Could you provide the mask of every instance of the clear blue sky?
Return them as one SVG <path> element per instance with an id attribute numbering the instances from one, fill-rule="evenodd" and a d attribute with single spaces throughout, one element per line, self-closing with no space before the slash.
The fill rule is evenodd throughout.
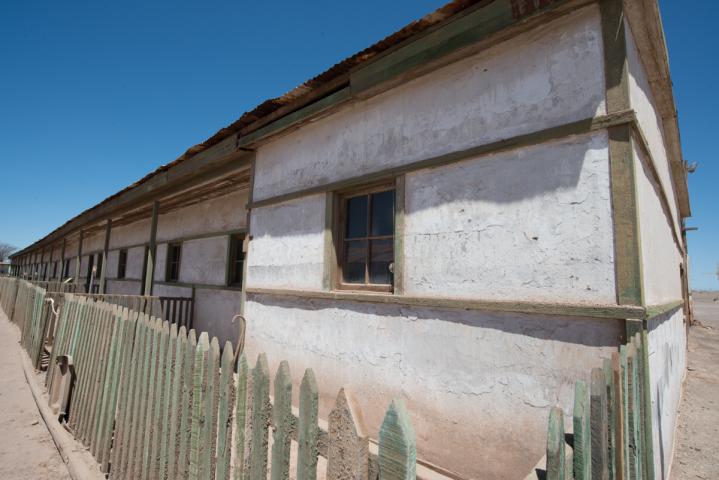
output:
<path id="1" fill-rule="evenodd" d="M 104 2 L 82 0 L 73 2 L 29 1 L 0 2 L 0 206 L 0 240 L 21 248 L 165 162 L 169 162 L 262 101 L 285 92 L 328 67 L 445 3 L 445 0 L 368 0 L 352 3 L 331 1 L 227 2 L 149 1 Z M 689 234 L 694 288 L 719 288 L 716 276 L 705 275 L 714 271 L 719 260 L 719 169 L 710 144 L 717 132 L 713 112 L 719 111 L 719 103 L 714 87 L 719 71 L 719 58 L 711 49 L 719 40 L 714 20 L 719 16 L 719 1 L 696 0 L 690 9 L 676 0 L 661 0 L 686 158 L 700 163 L 698 172 L 689 178 L 694 216 L 688 223 L 701 229 Z"/>

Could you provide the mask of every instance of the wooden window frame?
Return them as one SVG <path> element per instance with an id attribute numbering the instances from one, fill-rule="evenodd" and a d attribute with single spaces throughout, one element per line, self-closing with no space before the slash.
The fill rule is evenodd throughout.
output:
<path id="1" fill-rule="evenodd" d="M 168 283 L 178 283 L 180 278 L 181 263 L 182 253 L 182 242 L 169 242 L 167 245 L 166 261 L 165 268 L 165 281 Z M 177 261 L 177 278 L 174 279 L 170 278 L 171 268 L 170 256 L 172 249 L 175 246 L 179 247 L 179 255 Z"/>
<path id="2" fill-rule="evenodd" d="M 246 238 L 246 233 L 236 233 L 229 235 L 228 242 L 227 267 L 226 272 L 226 286 L 241 289 L 245 286 L 243 280 L 244 264 L 246 261 L 246 253 L 244 250 L 244 246 Z M 242 269 L 239 281 L 233 281 L 233 276 L 235 265 L 237 262 L 237 251 L 238 245 L 242 254 Z"/>
<path id="3" fill-rule="evenodd" d="M 122 279 L 126 278 L 127 259 L 128 255 L 128 249 L 119 249 L 118 252 L 118 260 L 117 279 Z M 124 262 L 122 261 L 124 255 Z"/>
<path id="4" fill-rule="evenodd" d="M 395 292 L 395 286 L 394 273 L 392 283 L 388 284 L 354 283 L 345 283 L 343 272 L 345 250 L 347 213 L 347 201 L 352 198 L 364 195 L 369 195 L 368 212 L 368 226 L 367 237 L 361 237 L 368 242 L 366 255 L 370 255 L 370 240 L 393 239 L 393 263 L 396 267 L 398 253 L 396 249 L 397 221 L 397 211 L 398 193 L 396 180 L 392 180 L 339 191 L 335 196 L 334 236 L 336 240 L 334 247 L 334 254 L 336 261 L 335 279 L 333 285 L 334 289 L 344 291 L 370 292 L 391 294 Z M 370 235 L 369 224 L 371 217 L 371 194 L 392 190 L 395 194 L 394 223 L 393 234 L 374 237 Z M 365 263 L 365 280 L 368 280 L 369 258 Z"/>

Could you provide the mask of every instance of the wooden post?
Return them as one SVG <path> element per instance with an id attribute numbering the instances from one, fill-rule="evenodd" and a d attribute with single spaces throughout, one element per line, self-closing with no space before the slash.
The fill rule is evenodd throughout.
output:
<path id="1" fill-rule="evenodd" d="M 546 459 L 546 480 L 565 480 L 565 450 L 564 417 L 562 409 L 558 407 L 552 407 L 549 418 Z"/>
<path id="2" fill-rule="evenodd" d="M 574 476 L 575 480 L 589 480 L 593 462 L 592 455 L 593 440 L 596 434 L 595 431 L 596 426 L 593 421 L 591 425 L 592 432 L 590 441 L 590 405 L 588 399 L 587 385 L 584 381 L 578 380 L 575 384 L 575 393 L 573 415 L 573 423 L 574 447 L 573 458 Z M 592 375 L 592 382 L 594 382 L 594 378 Z M 592 383 L 592 390 L 595 385 Z"/>
<path id="3" fill-rule="evenodd" d="M 50 248 L 50 252 L 47 269 L 47 280 L 49 281 L 54 279 L 54 276 L 51 276 L 50 268 L 51 268 L 53 262 L 53 258 L 54 248 L 51 244 Z"/>
<path id="4" fill-rule="evenodd" d="M 590 389 L 591 393 L 590 407 L 591 411 L 591 480 L 609 480 L 608 451 L 608 429 L 607 406 L 607 393 L 605 377 L 603 370 L 596 368 L 591 372 L 591 385 Z"/>
<path id="5" fill-rule="evenodd" d="M 154 284 L 154 274 L 156 250 L 156 235 L 159 210 L 159 202 L 154 200 L 152 207 L 152 213 L 148 253 L 146 261 L 145 272 L 144 286 L 142 294 L 145 295 L 152 295 Z"/>
<path id="6" fill-rule="evenodd" d="M 64 271 L 65 264 L 66 242 L 66 237 L 63 237 L 61 249 L 60 266 L 60 272 L 58 280 L 62 281 L 64 276 L 68 275 L 70 273 Z"/>
<path id="7" fill-rule="evenodd" d="M 80 230 L 79 237 L 77 255 L 75 270 L 75 275 L 74 282 L 79 285 L 80 272 L 81 264 L 82 251 L 82 247 L 84 232 L 83 230 Z"/>
<path id="8" fill-rule="evenodd" d="M 318 389 L 315 378 L 314 373 L 311 369 L 306 369 L 300 388 L 298 438 L 297 480 L 315 480 L 317 472 L 319 428 L 318 423 Z"/>
<path id="9" fill-rule="evenodd" d="M 102 254 L 103 256 L 102 268 L 100 273 L 99 290 L 99 294 L 106 294 L 106 273 L 108 269 L 107 261 L 108 261 L 109 244 L 110 238 L 112 220 L 108 218 L 106 225 L 105 235 L 104 246 Z"/>
<path id="10" fill-rule="evenodd" d="M 379 475 L 381 480 L 416 480 L 416 446 L 415 433 L 406 408 L 402 400 L 393 400 L 387 411 L 380 429 L 379 438 Z"/>
<path id="11" fill-rule="evenodd" d="M 338 394 L 334 407 L 329 415 L 329 419 L 327 467 L 327 480 L 368 480 L 368 450 L 369 446 L 368 437 L 359 409 L 350 397 L 349 399 L 343 387 Z"/>
<path id="12" fill-rule="evenodd" d="M 275 376 L 274 387 L 273 423 L 274 427 L 272 452 L 271 475 L 271 480 L 283 480 L 289 478 L 291 432 L 293 428 L 292 401 L 292 383 L 288 361 L 282 361 Z"/>

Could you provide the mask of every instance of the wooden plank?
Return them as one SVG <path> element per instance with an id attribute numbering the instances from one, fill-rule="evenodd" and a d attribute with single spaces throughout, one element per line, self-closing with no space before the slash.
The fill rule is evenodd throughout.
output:
<path id="1" fill-rule="evenodd" d="M 179 436 L 180 440 L 178 448 L 178 460 L 177 475 L 179 479 L 188 479 L 190 462 L 190 443 L 192 431 L 192 416 L 194 401 L 193 397 L 194 391 L 193 385 L 194 377 L 195 354 L 197 346 L 197 342 L 195 330 L 191 329 L 188 334 L 188 341 L 185 352 L 186 356 L 185 361 L 185 367 L 183 375 L 182 396 L 183 396 L 180 428 Z"/>
<path id="2" fill-rule="evenodd" d="M 191 431 L 190 440 L 190 458 L 188 478 L 191 480 L 198 480 L 202 478 L 203 445 L 206 445 L 209 439 L 203 436 L 206 432 L 202 427 L 203 423 L 207 421 L 204 399 L 204 395 L 208 388 L 208 375 L 207 366 L 210 347 L 209 338 L 207 332 L 202 332 L 198 340 L 194 355 L 194 365 L 192 389 L 193 390 L 192 413 Z"/>
<path id="3" fill-rule="evenodd" d="M 628 452 L 629 476 L 630 480 L 642 480 L 642 465 L 639 424 L 641 413 L 638 409 L 639 397 L 637 389 L 638 377 L 637 364 L 636 360 L 637 352 L 635 345 L 632 343 L 627 344 L 627 398 L 628 434 Z"/>
<path id="4" fill-rule="evenodd" d="M 621 400 L 622 422 L 623 420 L 622 431 L 622 448 L 624 459 L 624 469 L 623 473 L 625 479 L 630 480 L 630 467 L 629 438 L 630 434 L 629 429 L 628 400 L 628 376 L 627 349 L 626 345 L 621 345 L 619 355 L 622 393 Z"/>
<path id="5" fill-rule="evenodd" d="M 134 332 L 132 343 L 131 359 L 128 372 L 123 372 L 124 377 L 123 382 L 124 387 L 121 393 L 121 418 L 119 426 L 117 443 L 113 445 L 112 470 L 113 478 L 128 478 L 127 472 L 131 469 L 128 464 L 131 456 L 132 441 L 134 429 L 135 410 L 139 375 L 142 358 L 142 347 L 144 343 L 144 323 L 141 316 L 134 311 L 128 311 L 132 316 L 132 322 L 134 326 Z"/>
<path id="6" fill-rule="evenodd" d="M 180 326 L 176 336 L 174 351 L 174 359 L 171 367 L 173 371 L 172 376 L 171 399 L 169 420 L 170 428 L 168 439 L 167 452 L 167 478 L 172 479 L 176 478 L 180 439 L 180 415 L 182 411 L 182 403 L 183 385 L 186 367 L 187 332 L 185 326 Z M 171 328 L 177 328 L 176 324 Z"/>
<path id="7" fill-rule="evenodd" d="M 92 453 L 95 441 L 94 434 L 96 430 L 97 413 L 98 407 L 102 400 L 103 385 L 107 377 L 106 373 L 108 356 L 107 353 L 111 339 L 112 323 L 110 319 L 111 313 L 111 306 L 108 304 L 100 304 L 98 320 L 99 324 L 99 336 L 96 340 L 98 347 L 94 363 L 93 376 L 86 416 L 83 421 L 83 425 L 82 429 L 85 442 L 90 448 Z"/>
<path id="8" fill-rule="evenodd" d="M 608 439 L 608 416 L 606 378 L 603 370 L 598 368 L 594 368 L 591 374 L 590 400 L 591 420 L 591 475 L 585 477 L 594 480 L 609 480 L 609 461 L 608 454 L 609 450 Z M 576 444 L 576 432 L 575 434 L 575 446 Z"/>
<path id="9" fill-rule="evenodd" d="M 109 409 L 112 408 L 114 417 L 115 407 L 113 390 L 116 391 L 119 378 L 118 364 L 120 360 L 123 330 L 125 326 L 119 310 L 117 306 L 111 307 L 111 316 L 110 321 L 111 327 L 111 335 L 110 344 L 107 355 L 108 355 L 106 372 L 101 391 L 100 402 L 96 411 L 93 454 L 100 464 L 102 464 L 102 456 L 106 441 L 108 441 L 106 431 L 106 426 L 109 422 L 108 413 Z"/>
<path id="10" fill-rule="evenodd" d="M 134 436 L 132 448 L 132 469 L 130 474 L 130 478 L 134 478 L 141 479 L 143 475 L 143 447 L 146 436 L 146 414 L 147 406 L 148 384 L 150 376 L 150 365 L 152 352 L 153 326 L 153 322 L 147 314 L 143 314 L 143 320 L 145 327 L 143 331 L 144 340 L 142 354 L 142 361 L 139 373 L 137 393 L 137 403 L 136 407 L 137 415 L 134 420 Z"/>
<path id="11" fill-rule="evenodd" d="M 565 450 L 564 419 L 563 411 L 558 407 L 554 407 L 550 410 L 547 443 L 547 450 L 546 455 L 547 461 L 546 470 L 547 468 L 546 480 L 564 480 L 565 476 Z"/>
<path id="12" fill-rule="evenodd" d="M 615 480 L 616 476 L 616 423 L 617 407 L 614 386 L 612 363 L 612 359 L 604 359 L 603 364 L 603 371 L 605 379 L 605 384 L 607 399 L 608 440 L 608 476 L 609 480 Z"/>
<path id="13" fill-rule="evenodd" d="M 511 312 L 548 315 L 575 316 L 612 319 L 621 318 L 636 318 L 644 315 L 644 308 L 640 306 L 592 305 L 561 303 L 551 303 L 520 301 L 482 300 L 463 298 L 442 298 L 422 297 L 403 295 L 379 295 L 375 293 L 311 291 L 304 290 L 282 289 L 274 289 L 251 287 L 246 289 L 247 295 L 261 296 L 301 298 L 308 298 L 320 300 L 363 302 L 377 304 L 404 305 L 419 307 L 442 308 L 488 311 Z"/>
<path id="14" fill-rule="evenodd" d="M 235 406 L 234 369 L 234 354 L 231 342 L 227 341 L 224 346 L 221 359 L 221 370 L 219 386 L 219 400 L 218 423 L 217 448 L 217 464 L 215 478 L 221 480 L 230 479 L 231 446 L 232 442 L 233 411 Z"/>
<path id="15" fill-rule="evenodd" d="M 614 387 L 614 394 L 616 409 L 614 434 L 615 433 L 614 449 L 615 455 L 615 475 L 617 480 L 622 480 L 626 479 L 625 472 L 624 428 L 624 418 L 623 397 L 622 370 L 619 352 L 612 353 L 612 379 Z"/>
<path id="16" fill-rule="evenodd" d="M 156 396 L 157 388 L 157 375 L 159 356 L 160 342 L 160 338 L 162 327 L 162 321 L 155 317 L 151 317 L 150 322 L 151 347 L 149 358 L 149 373 L 147 379 L 147 400 L 145 403 L 145 418 L 144 435 L 141 440 L 142 444 L 142 459 L 141 478 L 150 478 L 151 474 L 152 454 L 156 436 L 154 431 L 155 425 L 155 410 L 157 406 L 157 400 Z"/>
<path id="17" fill-rule="evenodd" d="M 269 369 L 266 357 L 264 353 L 258 356 L 256 365 L 252 372 L 253 383 L 252 384 L 253 393 L 252 420 L 252 434 L 250 464 L 249 476 L 250 480 L 266 480 L 267 476 L 268 452 L 268 427 L 270 423 L 270 415 L 271 409 L 269 397 Z"/>
<path id="18" fill-rule="evenodd" d="M 271 480 L 289 480 L 290 453 L 291 435 L 294 430 L 294 418 L 292 412 L 292 382 L 288 361 L 281 361 L 274 380 L 273 426 L 274 426 L 273 438 L 271 476 Z"/>
<path id="19" fill-rule="evenodd" d="M 641 333 L 641 339 L 642 347 L 641 352 L 643 364 L 642 373 L 643 396 L 644 436 L 645 440 L 646 474 L 648 480 L 655 480 L 655 474 L 654 456 L 653 445 L 653 423 L 652 402 L 651 398 L 652 394 L 650 379 L 648 336 L 648 330 L 645 326 Z"/>
<path id="20" fill-rule="evenodd" d="M 577 480 L 590 480 L 593 468 L 592 455 L 592 449 L 593 445 L 591 439 L 595 437 L 595 428 L 600 426 L 600 424 L 592 424 L 590 433 L 590 410 L 589 397 L 586 383 L 581 380 L 575 382 L 575 392 L 573 412 L 573 458 L 574 478 Z M 592 382 L 592 389 L 595 387 Z M 604 385 L 602 382 L 602 387 L 604 390 Z M 594 376 L 591 381 L 594 382 Z"/>
<path id="21" fill-rule="evenodd" d="M 402 400 L 393 400 L 386 413 L 379 434 L 379 474 L 380 480 L 414 480 L 416 476 L 416 446 L 415 433 L 406 408 Z"/>
<path id="22" fill-rule="evenodd" d="M 300 387 L 298 430 L 298 448 L 297 471 L 297 480 L 316 480 L 317 476 L 318 448 L 319 435 L 318 416 L 318 389 L 314 373 L 311 369 L 306 369 Z"/>
<path id="23" fill-rule="evenodd" d="M 238 366 L 235 409 L 235 444 L 234 467 L 234 480 L 240 480 L 246 478 L 244 474 L 246 470 L 245 455 L 246 424 L 247 420 L 247 400 L 248 364 L 245 355 L 241 354 L 239 359 Z"/>
<path id="24" fill-rule="evenodd" d="M 161 458 L 161 446 L 163 438 L 163 424 L 166 423 L 167 413 L 164 408 L 166 397 L 166 389 L 165 380 L 167 373 L 171 370 L 166 367 L 168 345 L 170 340 L 170 330 L 169 323 L 159 318 L 157 319 L 158 331 L 158 351 L 156 357 L 157 365 L 155 375 L 155 389 L 153 406 L 152 429 L 150 440 L 150 453 L 149 478 L 159 478 Z"/>
<path id="25" fill-rule="evenodd" d="M 327 480 L 368 480 L 368 436 L 365 429 L 360 411 L 353 399 L 349 398 L 343 387 L 339 392 L 333 408 L 329 415 Z"/>
<path id="26" fill-rule="evenodd" d="M 174 389 L 177 385 L 174 383 L 177 366 L 175 362 L 177 346 L 178 325 L 174 324 L 170 325 L 169 326 L 169 332 L 166 349 L 166 356 L 164 366 L 164 381 L 162 411 L 160 415 L 160 444 L 158 474 L 158 479 L 163 479 L 167 476 L 168 470 L 168 463 L 172 463 L 174 456 L 169 458 L 170 445 L 175 443 L 176 425 L 176 416 L 177 412 L 172 412 L 172 402 L 177 400 L 177 393 L 179 389 Z M 173 420 L 173 413 L 175 416 Z"/>
<path id="27" fill-rule="evenodd" d="M 214 479 L 216 463 L 216 451 L 219 395 L 219 377 L 220 355 L 219 343 L 217 338 L 213 337 L 211 341 L 207 357 L 207 375 L 206 388 L 203 393 L 203 402 L 204 420 L 201 426 L 201 436 L 204 440 L 200 446 L 201 448 L 200 466 L 201 478 L 206 479 Z"/>

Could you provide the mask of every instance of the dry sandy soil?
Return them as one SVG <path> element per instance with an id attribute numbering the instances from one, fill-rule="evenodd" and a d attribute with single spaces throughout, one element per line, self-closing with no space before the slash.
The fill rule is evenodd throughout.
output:
<path id="1" fill-rule="evenodd" d="M 19 330 L 7 320 L 6 316 L 0 310 L 0 363 L 4 369 L 0 377 L 0 478 L 4 480 L 51 480 L 61 480 L 70 478 L 65 466 L 40 415 L 24 376 L 19 354 Z"/>
<path id="2" fill-rule="evenodd" d="M 693 296 L 696 325 L 690 328 L 688 344 L 688 370 L 679 415 L 675 449 L 671 475 L 671 480 L 719 479 L 719 292 L 694 292 Z"/>

